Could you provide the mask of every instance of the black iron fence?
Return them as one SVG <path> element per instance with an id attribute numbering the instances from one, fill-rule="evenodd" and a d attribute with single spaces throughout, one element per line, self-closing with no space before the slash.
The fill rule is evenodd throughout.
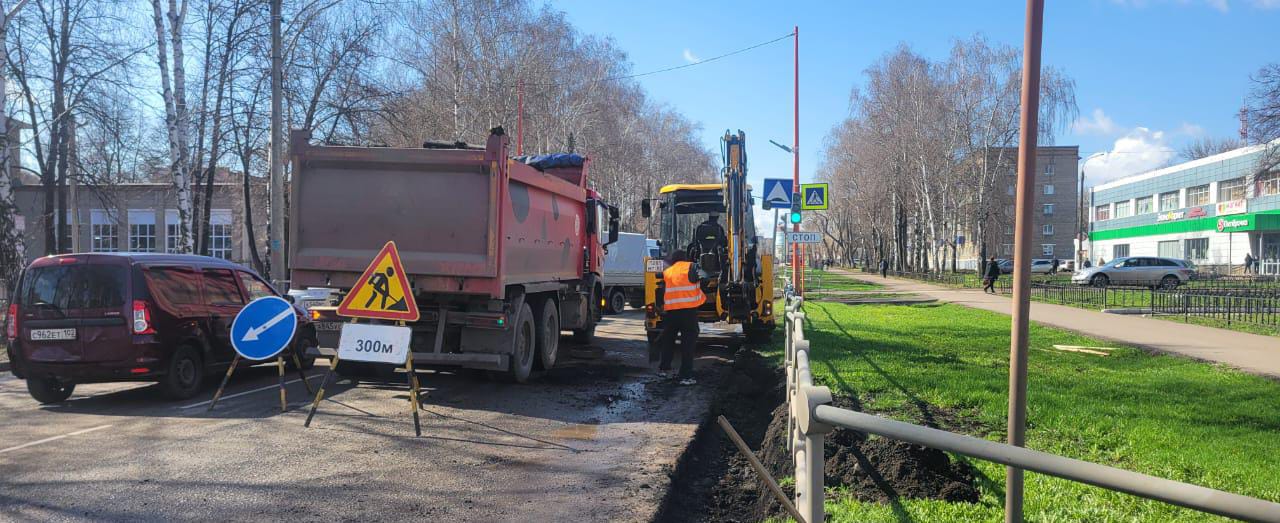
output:
<path id="1" fill-rule="evenodd" d="M 1173 289 L 1137 287 L 1094 287 L 1064 282 L 1056 277 L 1034 277 L 1031 287 L 1031 300 L 1081 308 L 1157 316 L 1180 316 L 1188 322 L 1193 318 L 1223 323 L 1227 326 L 1250 325 L 1280 330 L 1280 287 L 1268 279 L 1231 276 L 1193 281 Z M 890 271 L 891 276 L 956 288 L 983 288 L 984 282 L 974 274 L 924 273 Z M 1001 294 L 1011 294 L 1011 278 L 1007 275 L 995 280 L 992 291 Z"/>

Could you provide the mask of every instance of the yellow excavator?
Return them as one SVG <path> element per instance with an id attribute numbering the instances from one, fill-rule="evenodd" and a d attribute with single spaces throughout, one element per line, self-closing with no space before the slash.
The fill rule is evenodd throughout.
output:
<path id="1" fill-rule="evenodd" d="M 746 183 L 747 161 L 745 150 L 745 132 L 727 133 L 722 137 L 722 182 L 717 184 L 674 184 L 661 187 L 658 197 L 642 200 L 642 215 L 648 219 L 655 213 L 652 203 L 656 202 L 660 225 L 659 243 L 661 258 L 645 259 L 645 295 L 646 329 L 650 345 L 656 341 L 663 319 L 656 306 L 657 289 L 662 287 L 665 261 L 675 249 L 682 249 L 707 275 L 701 286 L 708 299 L 699 310 L 699 320 L 704 323 L 724 323 L 740 326 L 740 334 L 749 344 L 764 344 L 769 342 L 776 325 L 773 310 L 773 278 L 774 262 L 770 246 L 761 244 L 755 230 L 751 189 Z M 719 216 L 724 216 L 724 227 L 720 225 Z"/>

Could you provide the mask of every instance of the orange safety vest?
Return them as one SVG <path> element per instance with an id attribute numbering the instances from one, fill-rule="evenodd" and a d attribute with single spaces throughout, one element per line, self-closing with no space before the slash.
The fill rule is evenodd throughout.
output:
<path id="1" fill-rule="evenodd" d="M 689 275 L 692 266 L 691 262 L 684 261 L 675 263 L 664 271 L 664 308 L 669 311 L 674 310 L 696 308 L 705 303 L 706 299 L 698 284 L 690 282 Z"/>

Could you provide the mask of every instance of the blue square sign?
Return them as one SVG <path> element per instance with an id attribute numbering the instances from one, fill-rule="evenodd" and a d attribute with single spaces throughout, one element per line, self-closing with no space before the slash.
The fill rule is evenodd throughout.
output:
<path id="1" fill-rule="evenodd" d="M 773 207 L 787 208 L 791 206 L 791 201 L 793 190 L 792 179 L 765 179 L 763 189 L 763 199 Z"/>

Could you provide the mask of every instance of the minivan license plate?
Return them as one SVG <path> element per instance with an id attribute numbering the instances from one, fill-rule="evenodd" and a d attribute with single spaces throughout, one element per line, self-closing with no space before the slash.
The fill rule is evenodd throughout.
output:
<path id="1" fill-rule="evenodd" d="M 321 331 L 339 331 L 344 322 L 315 322 L 315 326 L 316 330 Z"/>
<path id="2" fill-rule="evenodd" d="M 34 329 L 30 331 L 30 340 L 35 341 L 76 340 L 76 328 L 65 328 L 63 329 Z"/>

